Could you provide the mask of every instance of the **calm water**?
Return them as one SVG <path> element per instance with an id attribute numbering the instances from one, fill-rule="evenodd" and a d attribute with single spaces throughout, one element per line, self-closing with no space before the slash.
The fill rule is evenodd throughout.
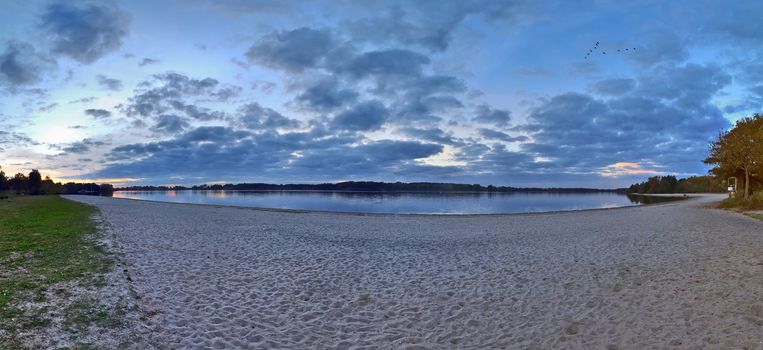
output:
<path id="1" fill-rule="evenodd" d="M 290 191 L 119 191 L 114 193 L 114 197 L 171 202 L 240 206 L 251 207 L 350 212 L 444 214 L 477 214 L 534 212 L 604 208 L 639 205 L 643 197 L 633 197 L 615 193 L 579 193 L 569 194 L 547 193 L 412 193 Z"/>

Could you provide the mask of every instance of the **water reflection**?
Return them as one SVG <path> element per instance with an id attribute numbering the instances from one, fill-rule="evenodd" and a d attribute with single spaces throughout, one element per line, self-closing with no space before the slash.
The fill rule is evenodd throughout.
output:
<path id="1" fill-rule="evenodd" d="M 671 199 L 660 197 L 630 196 L 612 192 L 590 193 L 549 193 L 541 192 L 531 193 L 459 192 L 351 192 L 329 191 L 235 191 L 213 190 L 187 190 L 183 191 L 119 191 L 114 193 L 114 197 L 173 202 L 239 206 L 250 207 L 347 212 L 447 214 L 479 214 L 533 212 L 621 207 L 664 201 Z"/>

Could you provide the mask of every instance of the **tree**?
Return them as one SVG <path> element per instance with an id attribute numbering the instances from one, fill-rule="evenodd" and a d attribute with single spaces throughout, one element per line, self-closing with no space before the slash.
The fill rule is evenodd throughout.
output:
<path id="1" fill-rule="evenodd" d="M 112 195 L 114 191 L 113 185 L 109 184 L 101 184 L 99 187 L 99 195 L 104 196 L 112 196 Z"/>
<path id="2" fill-rule="evenodd" d="M 34 169 L 28 174 L 28 189 L 30 193 L 36 195 L 41 193 L 42 183 L 42 179 L 41 175 L 38 170 Z"/>
<path id="3" fill-rule="evenodd" d="M 28 180 L 26 176 L 22 173 L 17 173 L 14 177 L 9 180 L 9 187 L 17 193 L 26 192 L 28 187 Z"/>
<path id="4" fill-rule="evenodd" d="M 658 193 L 673 193 L 675 190 L 678 181 L 676 177 L 672 175 L 668 175 L 666 176 L 662 176 L 660 179 L 660 183 L 658 187 Z"/>
<path id="5" fill-rule="evenodd" d="M 56 184 L 49 176 L 46 176 L 42 183 L 41 189 L 41 193 L 48 194 L 55 194 L 59 192 L 59 188 L 62 187 L 60 183 Z"/>
<path id="6" fill-rule="evenodd" d="M 5 191 L 9 189 L 8 180 L 8 179 L 6 176 L 4 170 L 3 172 L 0 166 L 0 191 Z"/>
<path id="7" fill-rule="evenodd" d="M 763 174 L 763 115 L 757 114 L 752 117 L 748 117 L 738 120 L 733 128 L 729 131 L 720 133 L 718 140 L 711 144 L 710 154 L 703 162 L 716 165 L 710 172 L 723 178 L 734 177 L 743 178 L 744 198 L 749 198 L 751 190 L 751 180 Z"/>

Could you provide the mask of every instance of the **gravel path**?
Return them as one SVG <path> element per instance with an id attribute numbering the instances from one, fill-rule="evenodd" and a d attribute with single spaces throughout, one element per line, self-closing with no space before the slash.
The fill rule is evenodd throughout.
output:
<path id="1" fill-rule="evenodd" d="M 540 214 L 480 216 L 410 216 L 280 212 L 227 207 L 161 203 L 88 196 L 66 197 L 97 206 L 114 228 L 135 289 L 149 314 L 155 342 L 165 348 L 306 348 L 473 349 L 578 348 L 582 349 L 699 348 L 763 348 L 763 221 L 706 207 L 720 196 L 708 196 L 667 204 L 619 209 Z"/>

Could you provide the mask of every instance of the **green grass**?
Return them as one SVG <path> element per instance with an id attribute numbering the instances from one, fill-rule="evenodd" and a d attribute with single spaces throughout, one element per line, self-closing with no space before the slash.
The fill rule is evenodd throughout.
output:
<path id="1" fill-rule="evenodd" d="M 720 202 L 720 208 L 731 209 L 735 209 L 744 211 L 751 210 L 763 210 L 763 191 L 759 191 L 752 194 L 748 199 L 744 199 L 742 195 L 738 194 L 735 198 L 728 198 Z"/>
<path id="2" fill-rule="evenodd" d="M 89 206 L 64 199 L 57 196 L 12 196 L 0 200 L 0 326 L 12 335 L 23 329 L 28 329 L 48 325 L 49 321 L 23 311 L 15 306 L 24 301 L 39 302 L 46 300 L 45 293 L 51 285 L 61 282 L 75 281 L 84 285 L 97 283 L 100 273 L 110 270 L 111 263 L 103 249 L 93 241 L 92 235 L 97 232 L 97 228 L 90 218 L 96 209 Z M 0 348 L 12 348 L 16 341 L 12 337 L 8 340 L 0 339 Z"/>

